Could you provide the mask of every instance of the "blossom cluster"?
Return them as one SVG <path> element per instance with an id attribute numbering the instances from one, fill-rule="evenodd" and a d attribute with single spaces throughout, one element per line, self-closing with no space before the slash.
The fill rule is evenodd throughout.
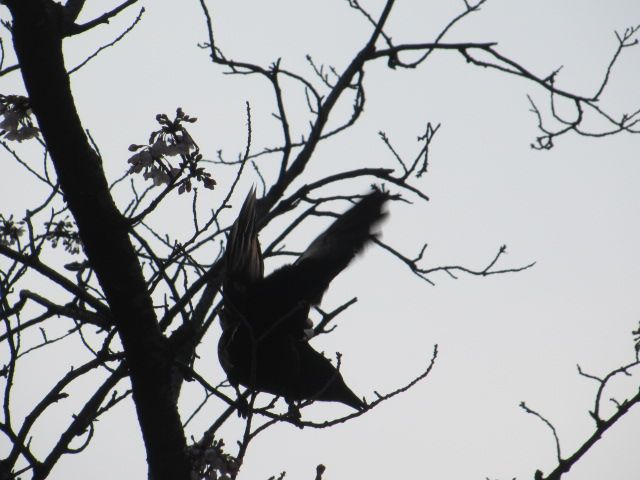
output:
<path id="1" fill-rule="evenodd" d="M 21 221 L 17 222 L 13 221 L 13 216 L 6 218 L 0 214 L 0 244 L 2 245 L 9 246 L 17 242 L 18 242 L 20 236 L 22 236 L 24 232 L 24 228 L 21 226 L 25 223 Z"/>
<path id="2" fill-rule="evenodd" d="M 79 234 L 75 226 L 72 222 L 67 219 L 55 222 L 46 222 L 47 230 L 45 237 L 51 244 L 53 248 L 57 247 L 59 242 L 62 242 L 63 247 L 68 253 L 75 254 L 79 253 L 82 247 L 82 245 Z"/>
<path id="3" fill-rule="evenodd" d="M 201 443 L 197 443 L 189 447 L 189 454 L 191 458 L 192 468 L 191 476 L 192 480 L 230 480 L 236 476 L 238 471 L 238 466 L 235 458 L 223 451 L 224 444 L 223 440 L 216 440 L 206 439 Z"/>
<path id="4" fill-rule="evenodd" d="M 149 145 L 131 145 L 128 150 L 135 152 L 128 160 L 130 166 L 130 173 L 143 173 L 144 179 L 151 179 L 155 186 L 172 183 L 170 182 L 179 177 L 181 173 L 181 169 L 176 167 L 172 167 L 169 161 L 169 157 L 189 154 L 190 146 L 188 139 L 182 139 L 177 143 L 174 138 L 164 135 L 159 135 L 153 144 Z"/>
<path id="5" fill-rule="evenodd" d="M 213 189 L 216 183 L 209 173 L 199 165 L 202 157 L 196 144 L 184 126 L 185 123 L 194 123 L 197 119 L 186 115 L 182 110 L 178 108 L 175 119 L 171 120 L 164 114 L 157 115 L 156 119 L 162 128 L 151 133 L 148 145 L 131 144 L 128 150 L 134 153 L 128 160 L 130 167 L 129 173 L 142 173 L 144 178 L 152 180 L 154 186 L 179 184 L 177 192 L 182 193 L 192 190 L 192 180 L 201 182 L 205 188 Z M 181 180 L 182 174 L 186 174 Z"/>
<path id="6" fill-rule="evenodd" d="M 16 95 L 4 95 L 0 94 L 0 116 L 2 119 L 0 122 L 0 134 L 7 140 L 21 142 L 36 137 L 39 131 L 37 127 L 33 125 L 31 118 L 32 111 L 27 97 Z"/>

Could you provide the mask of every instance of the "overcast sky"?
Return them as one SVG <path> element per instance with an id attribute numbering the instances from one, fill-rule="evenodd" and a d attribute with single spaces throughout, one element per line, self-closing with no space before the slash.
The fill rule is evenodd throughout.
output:
<path id="1" fill-rule="evenodd" d="M 288 479 L 313 479 L 318 462 L 327 465 L 326 479 L 372 478 L 495 479 L 532 478 L 535 470 L 555 467 L 555 445 L 547 426 L 518 407 L 522 400 L 555 424 L 567 457 L 589 436 L 595 426 L 589 415 L 597 384 L 579 376 L 575 364 L 598 376 L 634 360 L 632 330 L 638 327 L 640 279 L 640 136 L 622 135 L 599 139 L 563 136 L 552 151 L 534 151 L 529 147 L 538 133 L 526 94 L 544 106 L 545 92 L 522 80 L 468 65 L 457 53 L 436 53 L 429 62 L 416 70 L 389 70 L 384 61 L 366 66 L 367 105 L 359 125 L 320 147 L 305 182 L 362 165 L 395 166 L 377 131 L 385 131 L 400 153 L 410 159 L 421 146 L 415 140 L 428 122 L 443 124 L 433 142 L 428 175 L 413 182 L 431 198 L 427 203 L 407 196 L 415 205 L 392 205 L 390 218 L 382 227 L 383 238 L 411 258 L 428 242 L 424 266 L 455 265 L 483 269 L 503 243 L 509 247 L 500 267 L 536 266 L 524 272 L 484 278 L 437 273 L 430 277 L 435 286 L 420 280 L 382 249 L 373 246 L 334 282 L 322 305 L 328 311 L 357 295 L 360 301 L 339 318 L 337 331 L 313 343 L 320 350 L 343 353 L 341 372 L 353 390 L 369 399 L 400 386 L 424 369 L 436 343 L 441 351 L 432 374 L 412 390 L 349 423 L 325 430 L 299 429 L 284 423 L 261 434 L 250 448 L 240 478 L 265 479 L 286 469 Z M 278 144 L 280 137 L 268 84 L 257 77 L 225 76 L 196 45 L 208 40 L 198 1 L 150 1 L 140 24 L 127 38 L 73 75 L 73 88 L 80 115 L 99 146 L 111 181 L 126 171 L 129 143 L 145 143 L 157 113 L 173 114 L 178 106 L 199 119 L 191 131 L 208 159 L 221 149 L 229 160 L 242 151 L 246 142 L 245 101 L 251 103 L 254 133 L 253 151 Z M 614 31 L 640 24 L 640 3 L 636 0 L 490 0 L 486 6 L 453 29 L 444 41 L 497 41 L 499 50 L 543 77 L 562 65 L 556 86 L 583 95 L 595 93 L 617 44 Z M 312 77 L 305 55 L 341 71 L 367 38 L 371 26 L 343 1 L 238 1 L 209 1 L 219 46 L 230 58 L 266 65 L 281 57 L 283 66 Z M 95 439 L 84 455 L 65 457 L 50 478 L 69 479 L 90 471 L 92 479 L 143 478 L 146 466 L 136 418 L 130 401 L 98 423 Z M 565 478 L 635 480 L 640 474 L 640 408 L 636 407 Z M 405 2 L 399 1 L 386 30 L 396 43 L 432 41 L 445 23 L 465 7 L 462 1 Z M 616 114 L 640 108 L 640 47 L 624 51 L 600 106 Z M 100 45 L 115 37 L 137 15 L 135 6 L 115 21 L 80 39 L 67 40 L 67 67 L 73 67 Z M 20 214 L 29 201 L 28 176 L 4 160 L 0 191 L 4 213 Z M 215 384 L 224 378 L 215 353 L 219 331 L 216 326 L 199 349 L 198 372 Z M 179 236 L 191 211 L 188 199 L 170 199 L 173 211 L 152 220 L 159 229 Z M 291 90 L 289 107 L 298 137 L 304 132 L 305 96 Z M 188 431 L 196 437 L 216 418 L 223 406 L 212 399 Z M 325 419 L 349 413 L 344 405 L 315 405 L 304 412 L 304 418 Z M 204 210 L 218 204 L 232 177 L 211 167 L 220 189 L 205 195 Z M 183 413 L 188 415 L 204 395 L 196 385 L 187 385 L 182 398 Z M 299 234 L 291 248 L 301 250 L 323 229 L 321 222 Z M 640 375 L 616 383 L 618 399 L 638 388 Z M 224 431 L 226 443 L 232 448 L 242 425 L 235 416 Z M 3 78 L 3 93 L 22 93 L 19 77 Z M 250 172 L 233 202 L 236 208 L 257 177 Z M 26 406 L 37 400 L 37 386 L 23 389 Z M 382 2 L 362 0 L 362 4 L 377 17 Z M 263 245 L 276 235 L 275 226 L 262 232 Z M 261 165 L 268 177 L 276 161 L 265 159 Z M 31 365 L 35 373 L 57 368 L 53 365 Z M 97 13 L 107 2 L 87 2 Z M 55 380 L 41 374 L 43 389 Z M 123 189 L 118 204 L 128 203 Z M 60 366 L 66 352 L 59 349 Z"/>

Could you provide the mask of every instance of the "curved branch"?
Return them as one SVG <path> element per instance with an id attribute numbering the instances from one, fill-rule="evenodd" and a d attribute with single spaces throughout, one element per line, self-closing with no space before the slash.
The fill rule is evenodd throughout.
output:
<path id="1" fill-rule="evenodd" d="M 25 418 L 17 435 L 13 450 L 7 458 L 7 462 L 13 466 L 17 460 L 18 455 L 22 453 L 16 446 L 24 443 L 33 425 L 49 406 L 69 396 L 62 391 L 71 383 L 88 372 L 102 365 L 107 361 L 121 357 L 121 355 L 110 355 L 91 360 L 83 365 L 70 371 L 60 380 L 54 386 L 31 411 Z"/>
<path id="2" fill-rule="evenodd" d="M 506 245 L 501 246 L 495 256 L 483 269 L 475 270 L 457 265 L 451 265 L 435 267 L 426 269 L 419 267 L 418 263 L 422 260 L 428 244 L 424 244 L 418 255 L 413 260 L 400 253 L 392 247 L 379 239 L 374 238 L 373 242 L 389 252 L 407 266 L 417 276 L 431 285 L 436 285 L 426 276 L 432 273 L 443 271 L 450 275 L 452 278 L 457 279 L 454 272 L 461 272 L 472 275 L 479 276 L 485 276 L 509 273 L 514 273 L 526 270 L 534 266 L 537 262 L 533 262 L 524 266 L 497 270 L 492 270 L 502 255 L 506 253 Z"/>
<path id="3" fill-rule="evenodd" d="M 107 395 L 125 375 L 127 369 L 124 365 L 120 365 L 96 391 L 87 402 L 60 437 L 56 444 L 42 463 L 34 468 L 33 480 L 44 480 L 62 455 L 73 451 L 69 446 L 72 440 L 76 437 L 82 435 L 85 430 L 89 428 Z"/>
<path id="4" fill-rule="evenodd" d="M 543 476 L 542 472 L 538 470 L 535 476 L 537 480 L 558 480 L 574 466 L 600 439 L 604 433 L 624 416 L 628 413 L 631 407 L 640 403 L 640 388 L 635 395 L 621 404 L 615 413 L 608 419 L 601 422 L 591 436 L 571 455 L 565 459 L 561 460 L 556 468 L 546 476 Z"/>
<path id="5" fill-rule="evenodd" d="M 139 0 L 127 0 L 110 11 L 108 11 L 92 20 L 80 25 L 74 24 L 70 25 L 67 32 L 68 36 L 76 35 L 87 31 L 101 24 L 108 24 L 111 19 L 128 7 L 136 3 Z M 73 21 L 77 16 L 79 12 L 70 12 Z"/>
<path id="6" fill-rule="evenodd" d="M 26 266 L 33 269 L 42 275 L 48 278 L 61 287 L 88 304 L 101 314 L 108 318 L 111 316 L 109 308 L 97 299 L 57 272 L 43 263 L 36 257 L 18 252 L 0 243 L 0 254 L 1 254 Z"/>

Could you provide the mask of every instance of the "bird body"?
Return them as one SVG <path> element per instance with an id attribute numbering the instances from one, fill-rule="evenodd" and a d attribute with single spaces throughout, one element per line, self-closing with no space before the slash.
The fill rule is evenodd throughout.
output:
<path id="1" fill-rule="evenodd" d="M 326 358 L 309 344 L 306 332 L 310 307 L 319 303 L 323 294 L 334 277 L 345 268 L 371 237 L 371 228 L 385 216 L 381 209 L 389 196 L 384 192 L 374 189 L 335 221 L 324 233 L 319 236 L 293 264 L 283 266 L 265 277 L 260 246 L 257 237 L 254 190 L 250 192 L 231 231 L 225 256 L 226 271 L 223 283 L 224 307 L 221 317 L 223 330 L 218 347 L 219 359 L 231 383 L 236 386 L 241 384 L 251 389 L 284 397 L 287 401 L 314 400 L 342 402 L 358 410 L 366 409 L 366 404 L 349 389 L 337 368 Z"/>

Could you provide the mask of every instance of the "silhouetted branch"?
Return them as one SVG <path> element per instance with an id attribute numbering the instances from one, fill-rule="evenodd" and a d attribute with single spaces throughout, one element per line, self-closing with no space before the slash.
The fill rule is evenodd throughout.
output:
<path id="1" fill-rule="evenodd" d="M 65 338 L 69 337 L 81 329 L 77 326 L 54 338 L 48 338 L 46 332 L 43 328 L 40 328 L 40 331 L 43 338 L 42 342 L 21 351 L 17 357 L 18 359 L 25 356 L 30 353 L 39 349 L 53 344 L 65 339 Z"/>
<path id="2" fill-rule="evenodd" d="M 317 306 L 314 308 L 322 315 L 322 319 L 313 329 L 313 335 L 316 336 L 322 334 L 330 333 L 332 331 L 337 327 L 335 325 L 328 329 L 326 328 L 330 322 L 347 309 L 358 301 L 357 297 L 353 297 L 352 299 L 330 312 L 325 312 Z"/>
<path id="3" fill-rule="evenodd" d="M 526 270 L 534 266 L 536 262 L 530 263 L 524 266 L 504 269 L 492 270 L 502 255 L 506 254 L 506 245 L 501 246 L 495 256 L 483 269 L 477 270 L 470 269 L 466 267 L 455 265 L 451 265 L 428 268 L 421 268 L 418 263 L 422 260 L 428 244 L 424 245 L 419 253 L 415 258 L 411 259 L 405 256 L 392 247 L 381 240 L 376 238 L 374 242 L 389 252 L 403 263 L 417 276 L 431 285 L 435 285 L 433 281 L 428 278 L 428 275 L 436 272 L 443 271 L 453 278 L 458 279 L 454 273 L 459 272 L 477 276 L 485 276 L 509 273 L 514 273 Z"/>
<path id="4" fill-rule="evenodd" d="M 24 290 L 19 293 L 21 298 L 31 300 L 41 305 L 47 309 L 50 315 L 60 315 L 83 322 L 84 323 L 94 325 L 102 329 L 106 330 L 111 327 L 111 323 L 102 316 L 78 307 L 72 304 L 64 305 L 58 305 L 36 293 L 28 290 Z"/>
<path id="5" fill-rule="evenodd" d="M 1 77 L 9 73 L 19 70 L 20 66 L 17 64 L 15 64 L 0 70 L 0 77 Z"/>
<path id="6" fill-rule="evenodd" d="M 545 423 L 551 431 L 554 438 L 556 450 L 556 457 L 558 462 L 562 462 L 562 458 L 560 442 L 555 428 L 550 421 L 543 416 L 537 412 L 528 407 L 525 402 L 521 402 L 520 407 L 526 412 L 535 416 Z"/>
<path id="7" fill-rule="evenodd" d="M 101 405 L 109 393 L 123 377 L 127 369 L 122 364 L 117 370 L 108 377 L 85 404 L 61 436 L 56 444 L 41 464 L 34 468 L 34 473 L 33 480 L 42 480 L 47 477 L 51 469 L 62 455 L 70 453 L 74 453 L 74 449 L 69 446 L 73 439 L 82 435 L 87 429 L 92 428 L 92 424 L 100 410 Z"/>
<path id="8" fill-rule="evenodd" d="M 20 444 L 24 444 L 35 422 L 51 405 L 60 401 L 68 397 L 68 394 L 62 391 L 75 380 L 99 367 L 108 361 L 119 358 L 123 355 L 109 355 L 94 359 L 77 368 L 70 371 L 61 379 L 54 386 L 30 412 L 25 418 L 15 440 Z M 20 453 L 20 449 L 14 448 L 7 458 L 7 460 L 10 464 L 14 464 Z"/>
<path id="9" fill-rule="evenodd" d="M 581 376 L 597 381 L 599 385 L 595 398 L 593 410 L 589 412 L 592 417 L 598 426 L 602 424 L 604 420 L 601 415 L 601 411 L 602 395 L 610 380 L 619 375 L 622 374 L 630 376 L 629 370 L 633 369 L 635 367 L 640 366 L 640 360 L 635 361 L 608 372 L 602 379 L 593 375 L 585 373 L 578 364 L 578 371 Z"/>
<path id="10" fill-rule="evenodd" d="M 14 159 L 18 163 L 39 180 L 51 187 L 54 187 L 50 180 L 46 178 L 31 167 L 27 162 L 23 161 L 17 153 L 4 141 L 0 140 L 0 144 Z"/>
<path id="11" fill-rule="evenodd" d="M 74 24 L 68 28 L 68 36 L 76 35 L 87 31 L 101 24 L 108 24 L 111 19 L 129 6 L 135 4 L 138 0 L 126 0 L 126 1 L 109 11 L 92 20 L 80 25 Z M 74 21 L 77 14 L 74 10 L 73 12 L 69 12 Z M 76 8 L 75 10 L 80 10 Z"/>
<path id="12" fill-rule="evenodd" d="M 61 287 L 81 299 L 95 309 L 99 313 L 108 317 L 110 316 L 108 308 L 101 302 L 92 296 L 87 291 L 83 290 L 51 268 L 41 262 L 38 258 L 15 251 L 0 243 L 0 254 L 1 254 L 35 270 L 42 275 L 48 278 Z"/>
<path id="13" fill-rule="evenodd" d="M 229 405 L 235 407 L 236 403 L 234 400 L 222 393 L 216 388 L 212 386 L 200 375 L 194 370 L 188 366 L 183 364 L 178 364 L 178 367 L 184 371 L 187 377 L 191 377 L 201 384 L 208 393 L 217 397 L 225 402 Z"/>
<path id="14" fill-rule="evenodd" d="M 402 393 L 406 392 L 429 375 L 435 365 L 438 353 L 438 345 L 434 345 L 433 354 L 425 370 L 406 384 L 386 394 L 382 394 L 374 392 L 377 398 L 372 402 L 367 404 L 367 409 L 363 411 L 357 411 L 335 419 L 322 422 L 304 421 L 300 419 L 292 419 L 289 414 L 280 415 L 267 411 L 256 412 L 270 419 L 255 429 L 252 433 L 252 438 L 254 438 L 260 433 L 279 421 L 283 421 L 291 423 L 298 427 L 327 428 L 350 420 L 365 414 L 380 404 Z M 303 407 L 308 405 L 313 402 L 303 402 Z"/>
<path id="15" fill-rule="evenodd" d="M 640 403 L 640 387 L 635 395 L 621 402 L 610 399 L 616 404 L 616 411 L 608 418 L 602 418 L 600 411 L 603 392 L 611 379 L 620 374 L 630 375 L 629 370 L 640 365 L 640 361 L 637 360 L 629 364 L 613 370 L 602 378 L 586 373 L 578 366 L 578 371 L 581 376 L 598 382 L 599 386 L 595 398 L 594 410 L 589 412 L 596 424 L 595 431 L 569 456 L 563 459 L 560 448 L 560 441 L 556 429 L 550 421 L 540 414 L 527 407 L 523 401 L 520 405 L 525 411 L 537 417 L 549 427 L 553 435 L 556 447 L 556 455 L 558 464 L 546 477 L 541 470 L 537 470 L 534 476 L 536 480 L 558 480 L 574 466 L 602 437 L 605 432 L 625 415 L 635 405 Z"/>
<path id="16" fill-rule="evenodd" d="M 130 26 L 129 26 L 119 35 L 112 41 L 100 47 L 79 64 L 73 68 L 69 70 L 68 74 L 70 75 L 74 73 L 84 66 L 90 61 L 98 56 L 101 52 L 114 45 L 123 39 L 126 35 L 132 31 L 141 19 L 145 9 L 142 7 L 139 13 Z M 129 4 L 135 3 L 138 0 L 130 0 Z"/>

